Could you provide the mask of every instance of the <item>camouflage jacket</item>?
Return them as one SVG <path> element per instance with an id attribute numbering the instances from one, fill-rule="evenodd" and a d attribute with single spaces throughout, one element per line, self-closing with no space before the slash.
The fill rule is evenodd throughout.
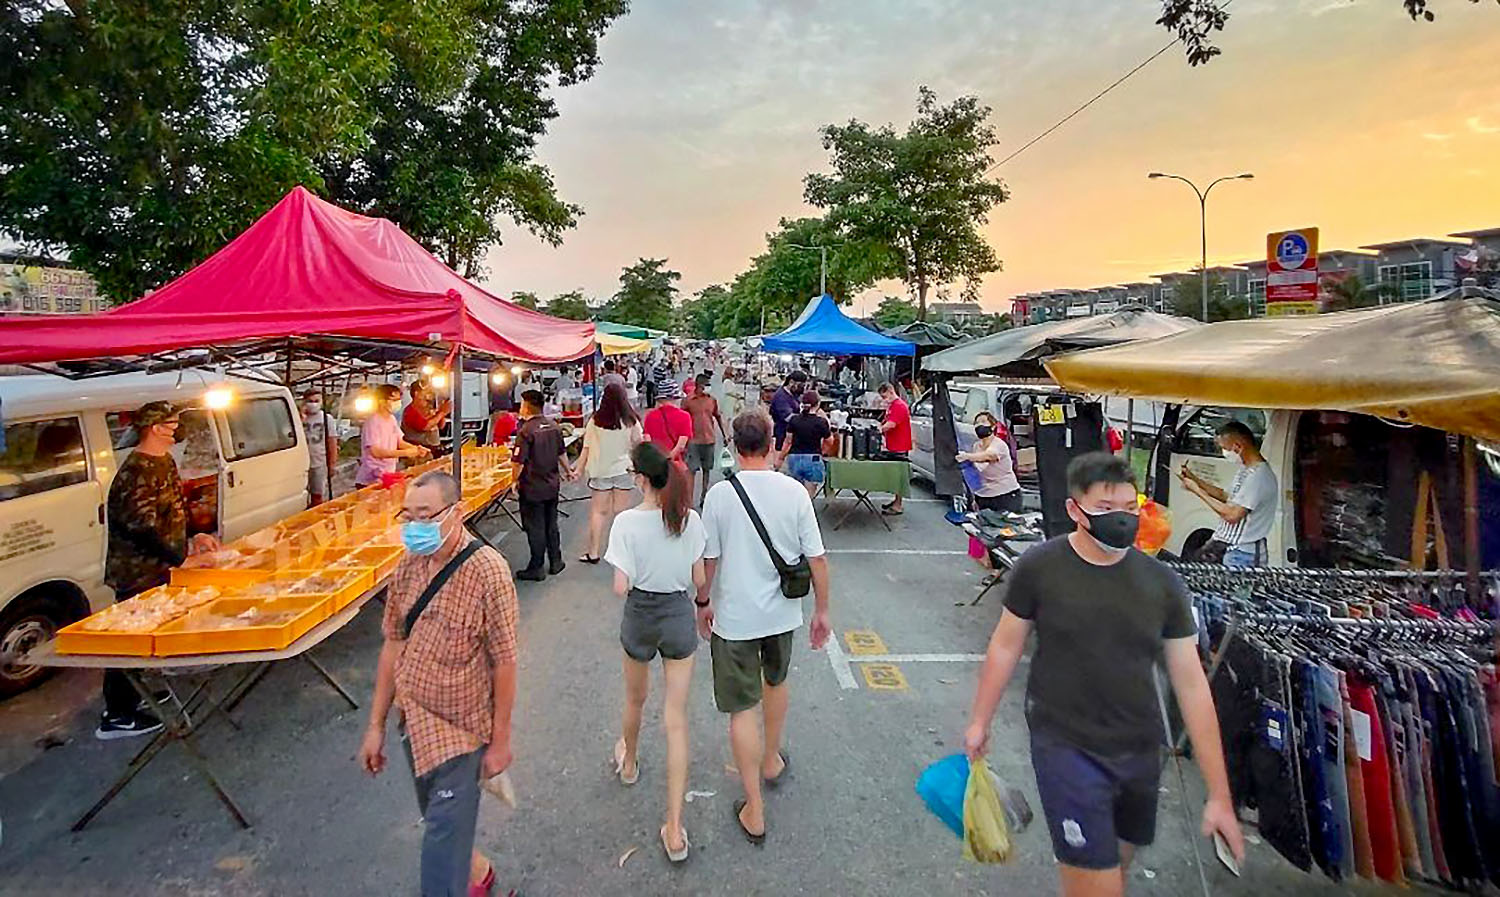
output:
<path id="1" fill-rule="evenodd" d="M 133 451 L 122 464 L 111 485 L 108 498 L 108 550 L 104 579 L 122 599 L 167 582 L 170 568 L 181 563 L 186 556 L 187 530 L 186 506 L 182 486 L 174 459 L 170 454 L 154 457 Z"/>

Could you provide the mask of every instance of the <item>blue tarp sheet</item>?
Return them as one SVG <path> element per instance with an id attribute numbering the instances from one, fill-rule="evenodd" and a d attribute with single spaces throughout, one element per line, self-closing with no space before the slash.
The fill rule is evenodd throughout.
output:
<path id="1" fill-rule="evenodd" d="M 845 316 L 838 308 L 831 295 L 825 294 L 812 300 L 799 317 L 789 328 L 777 334 L 764 336 L 762 349 L 769 352 L 844 355 L 910 356 L 915 354 L 915 345 L 876 333 Z"/>

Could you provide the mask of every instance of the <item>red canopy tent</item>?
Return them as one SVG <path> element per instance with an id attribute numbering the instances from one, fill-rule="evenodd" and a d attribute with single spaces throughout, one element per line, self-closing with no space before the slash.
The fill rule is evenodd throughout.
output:
<path id="1" fill-rule="evenodd" d="M 458 275 L 388 220 L 358 215 L 321 200 L 299 185 L 242 234 L 197 267 L 144 298 L 100 314 L 0 317 L 0 363 L 26 364 L 149 355 L 192 347 L 219 347 L 276 340 L 349 338 L 471 351 L 544 364 L 570 361 L 593 353 L 594 325 L 554 318 L 501 299 Z"/>

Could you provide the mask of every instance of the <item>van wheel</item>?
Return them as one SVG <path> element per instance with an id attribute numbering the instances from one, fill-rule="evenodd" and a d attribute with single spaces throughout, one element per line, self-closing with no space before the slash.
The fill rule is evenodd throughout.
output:
<path id="1" fill-rule="evenodd" d="M 55 637 L 56 631 L 69 621 L 66 610 L 62 604 L 48 597 L 39 595 L 19 599 L 0 613 L 0 698 L 6 698 L 30 689 L 44 681 L 52 672 L 48 668 L 17 663 L 17 657 Z"/>

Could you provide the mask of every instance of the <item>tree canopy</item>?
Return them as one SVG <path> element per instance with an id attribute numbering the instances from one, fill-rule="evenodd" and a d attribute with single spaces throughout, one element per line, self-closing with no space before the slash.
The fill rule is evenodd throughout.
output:
<path id="1" fill-rule="evenodd" d="M 668 331 L 673 325 L 674 303 L 677 292 L 676 282 L 681 279 L 681 273 L 666 267 L 666 259 L 640 258 L 636 264 L 626 267 L 619 278 L 620 288 L 615 294 L 606 311 L 609 321 Z"/>
<path id="2" fill-rule="evenodd" d="M 888 295 L 883 297 L 879 305 L 873 313 L 872 318 L 879 327 L 886 330 L 913 322 L 918 319 L 918 310 L 915 303 L 910 298 Z"/>
<path id="3" fill-rule="evenodd" d="M 598 37 L 626 8 L 626 0 L 585 0 L 540 4 L 519 0 L 323 0 L 255 0 L 229 5 L 210 0 L 145 3 L 138 0 L 16 0 L 0 10 L 0 229 L 29 249 L 64 253 L 115 299 L 131 298 L 179 274 L 229 241 L 298 183 L 356 210 L 389 217 L 451 265 L 473 276 L 487 247 L 499 241 L 496 219 L 503 216 L 555 243 L 580 211 L 557 198 L 550 174 L 533 160 L 534 145 L 558 110 L 548 91 L 589 78 L 598 63 Z"/>
<path id="4" fill-rule="evenodd" d="M 944 106 L 930 88 L 920 88 L 915 119 L 902 134 L 889 124 L 876 128 L 858 120 L 822 128 L 823 147 L 830 152 L 831 173 L 808 174 L 804 182 L 804 198 L 812 205 L 827 210 L 826 221 L 841 237 L 879 248 L 884 266 L 879 275 L 901 278 L 916 298 L 919 316 L 924 319 L 930 289 L 963 280 L 965 296 L 977 296 L 981 275 L 1000 269 L 1000 262 L 979 231 L 993 207 L 1009 196 L 1004 184 L 986 177 L 991 164 L 988 151 L 997 141 L 988 120 L 991 110 L 973 97 L 961 97 Z"/>
<path id="5" fill-rule="evenodd" d="M 594 310 L 582 292 L 578 290 L 557 294 L 547 305 L 545 309 L 546 313 L 555 317 L 573 320 L 586 321 L 591 319 Z"/>
<path id="6" fill-rule="evenodd" d="M 524 291 L 513 293 L 511 298 L 513 302 L 522 307 L 532 310 L 539 310 L 538 298 L 534 292 Z"/>
<path id="7" fill-rule="evenodd" d="M 1163 14 L 1156 22 L 1175 34 L 1183 43 L 1189 63 L 1195 66 L 1210 60 L 1222 52 L 1211 41 L 1214 34 L 1223 30 L 1229 17 L 1224 0 L 1162 0 Z M 1400 0 L 1402 6 L 1413 20 L 1433 21 L 1436 16 L 1429 8 L 1431 0 Z M 1481 0 L 1468 0 L 1477 4 Z"/>

